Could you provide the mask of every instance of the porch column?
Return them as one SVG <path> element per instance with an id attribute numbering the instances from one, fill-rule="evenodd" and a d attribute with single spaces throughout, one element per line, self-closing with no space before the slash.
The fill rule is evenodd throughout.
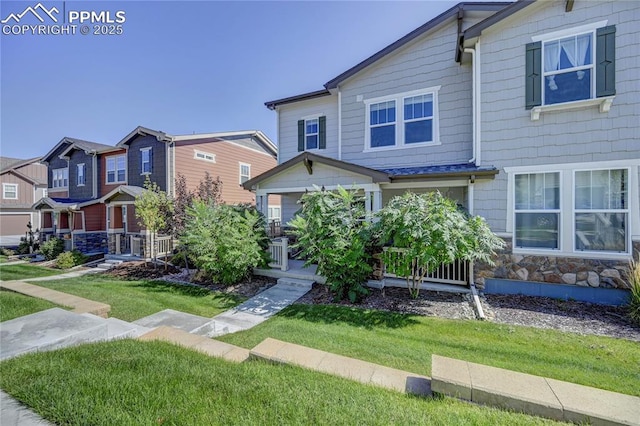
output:
<path id="1" fill-rule="evenodd" d="M 467 209 L 469 214 L 472 215 L 474 214 L 474 180 L 470 178 L 467 188 Z"/>
<path id="2" fill-rule="evenodd" d="M 261 212 L 264 216 L 264 217 L 268 219 L 268 194 L 261 191 L 257 192 L 256 193 L 256 206 L 257 210 Z"/>
<path id="3" fill-rule="evenodd" d="M 365 191 L 365 205 L 366 215 L 367 221 L 370 221 L 372 217 L 372 200 L 371 191 L 366 190 L 368 191 Z"/>

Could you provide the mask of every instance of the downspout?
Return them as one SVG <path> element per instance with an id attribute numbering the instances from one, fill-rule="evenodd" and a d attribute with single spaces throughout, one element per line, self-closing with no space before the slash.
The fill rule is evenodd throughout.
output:
<path id="1" fill-rule="evenodd" d="M 341 95 L 341 91 L 339 85 L 338 88 L 338 160 L 342 160 L 342 118 Z"/>
<path id="2" fill-rule="evenodd" d="M 281 149 L 280 144 L 280 116 L 278 108 L 274 108 L 276 113 L 276 132 L 277 150 L 276 155 L 277 165 L 281 164 L 280 163 L 280 153 Z"/>
<path id="3" fill-rule="evenodd" d="M 476 70 L 477 66 L 476 61 L 476 51 L 471 48 L 465 48 L 463 53 L 467 53 L 471 54 L 472 60 L 472 158 L 468 162 L 473 164 L 476 160 L 477 129 L 477 98 L 476 89 L 477 83 Z"/>

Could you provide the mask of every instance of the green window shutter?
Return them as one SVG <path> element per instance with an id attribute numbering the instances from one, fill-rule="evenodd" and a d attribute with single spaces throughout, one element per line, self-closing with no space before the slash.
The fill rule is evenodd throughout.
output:
<path id="1" fill-rule="evenodd" d="M 615 38 L 616 26 L 609 26 L 596 29 L 596 97 L 610 96 L 615 95 Z"/>
<path id="2" fill-rule="evenodd" d="M 326 149 L 326 116 L 322 116 L 320 117 L 319 118 L 319 149 Z"/>
<path id="3" fill-rule="evenodd" d="M 541 59 L 542 45 L 540 42 L 526 44 L 526 70 L 525 95 L 526 109 L 531 109 L 542 104 L 542 63 Z"/>
<path id="4" fill-rule="evenodd" d="M 298 123 L 298 151 L 300 152 L 304 151 L 305 145 L 305 121 L 303 120 L 299 120 Z"/>

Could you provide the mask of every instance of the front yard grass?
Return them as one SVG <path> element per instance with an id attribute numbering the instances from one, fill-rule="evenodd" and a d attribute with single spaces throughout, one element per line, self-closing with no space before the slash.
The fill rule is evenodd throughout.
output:
<path id="1" fill-rule="evenodd" d="M 234 364 L 163 342 L 143 342 L 131 340 L 120 340 L 22 356 L 0 363 L 0 387 L 32 408 L 47 419 L 58 424 L 83 425 L 196 425 L 223 424 L 246 425 L 318 424 L 343 425 L 360 424 L 381 425 L 440 424 L 513 425 L 556 424 L 552 421 L 465 403 L 449 398 L 418 398 L 295 367 L 256 361 Z"/>
<path id="2" fill-rule="evenodd" d="M 34 313 L 59 306 L 55 304 L 41 299 L 35 298 L 10 291 L 0 289 L 0 322 L 7 321 L 22 316 Z"/>
<path id="3" fill-rule="evenodd" d="M 61 270 L 54 270 L 31 264 L 19 264 L 1 265 L 0 263 L 0 280 L 6 281 L 13 280 L 18 280 L 56 275 L 65 272 Z"/>
<path id="4" fill-rule="evenodd" d="M 37 282 L 37 285 L 100 302 L 109 304 L 111 308 L 110 316 L 126 321 L 134 321 L 166 309 L 172 309 L 205 317 L 212 317 L 241 303 L 241 298 L 196 287 L 174 284 L 162 281 L 142 280 L 127 281 L 100 275 L 93 275 L 67 279 Z"/>
<path id="5" fill-rule="evenodd" d="M 431 355 L 435 354 L 556 379 L 632 395 L 640 396 L 640 344 L 634 341 L 596 336 L 586 336 L 558 331 L 466 320 L 451 320 L 339 306 L 307 305 L 297 304 L 289 307 L 273 318 L 249 330 L 220 337 L 219 340 L 247 348 L 252 348 L 264 339 L 269 337 L 429 376 L 431 375 Z"/>

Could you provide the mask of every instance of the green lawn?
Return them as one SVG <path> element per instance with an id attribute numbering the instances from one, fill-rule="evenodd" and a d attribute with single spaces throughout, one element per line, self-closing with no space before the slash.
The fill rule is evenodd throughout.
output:
<path id="1" fill-rule="evenodd" d="M 273 318 L 249 330 L 221 337 L 218 339 L 250 349 L 266 338 L 270 337 L 429 376 L 431 372 L 431 353 L 604 389 L 640 396 L 640 343 L 627 340 L 593 336 L 585 336 L 557 331 L 465 320 L 451 320 L 406 315 L 344 307 L 299 305 L 289 307 Z"/>
<path id="2" fill-rule="evenodd" d="M 47 276 L 56 275 L 65 271 L 59 270 L 55 270 L 35 265 L 24 263 L 26 264 L 2 265 L 0 263 L 0 280 L 6 281 L 13 280 L 17 280 Z"/>
<path id="3" fill-rule="evenodd" d="M 256 361 L 234 364 L 166 343 L 120 340 L 22 356 L 0 363 L 0 387 L 29 406 L 49 420 L 58 424 L 81 425 L 263 425 L 352 425 L 356 424 L 379 425 L 508 425 L 555 424 L 547 420 L 470 404 L 447 398 L 418 398 L 294 367 Z"/>
<path id="4" fill-rule="evenodd" d="M 5 290 L 0 289 L 0 322 L 7 321 L 15 318 L 59 306 L 50 302 L 40 299 Z"/>
<path id="5" fill-rule="evenodd" d="M 38 282 L 37 285 L 72 294 L 91 300 L 106 303 L 111 306 L 110 316 L 127 321 L 133 321 L 169 308 L 180 311 L 206 317 L 212 317 L 239 304 L 242 300 L 236 297 L 195 287 L 173 284 L 167 282 L 143 280 L 125 281 L 101 275 L 93 275 L 67 279 Z"/>

